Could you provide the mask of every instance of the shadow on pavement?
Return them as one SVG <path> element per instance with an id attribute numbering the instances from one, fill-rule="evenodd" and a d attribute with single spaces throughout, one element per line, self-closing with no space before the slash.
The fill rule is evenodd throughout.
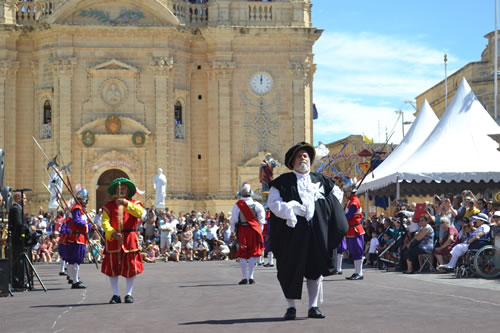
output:
<path id="1" fill-rule="evenodd" d="M 83 307 L 99 305 L 109 305 L 109 302 L 105 302 L 101 303 L 95 303 L 75 304 L 63 304 L 43 305 L 39 305 L 31 306 L 31 308 L 56 308 L 75 307 Z"/>
<path id="2" fill-rule="evenodd" d="M 237 319 L 217 320 L 213 320 L 199 321 L 193 322 L 179 323 L 179 325 L 205 325 L 209 324 L 212 325 L 231 325 L 236 324 L 257 323 L 280 322 L 284 322 L 283 317 L 274 317 L 270 318 L 243 318 Z M 304 320 L 307 318 L 298 318 L 294 321 L 300 320 Z"/>

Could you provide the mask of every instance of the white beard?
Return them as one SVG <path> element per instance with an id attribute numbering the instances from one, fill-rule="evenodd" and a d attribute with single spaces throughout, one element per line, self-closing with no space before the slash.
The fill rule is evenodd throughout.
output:
<path id="1" fill-rule="evenodd" d="M 309 164 L 305 161 L 302 161 L 298 167 L 296 168 L 296 172 L 297 171 L 304 174 L 305 173 L 309 172 L 310 168 Z"/>

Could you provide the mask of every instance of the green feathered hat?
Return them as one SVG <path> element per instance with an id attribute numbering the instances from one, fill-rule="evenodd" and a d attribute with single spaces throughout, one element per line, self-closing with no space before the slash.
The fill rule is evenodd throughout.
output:
<path id="1" fill-rule="evenodd" d="M 127 185 L 128 189 L 127 197 L 132 198 L 136 193 L 136 187 L 133 182 L 129 179 L 128 178 L 120 177 L 121 178 L 116 178 L 111 184 L 108 189 L 108 193 L 113 196 L 113 195 L 117 194 L 117 188 L 118 184 Z"/>

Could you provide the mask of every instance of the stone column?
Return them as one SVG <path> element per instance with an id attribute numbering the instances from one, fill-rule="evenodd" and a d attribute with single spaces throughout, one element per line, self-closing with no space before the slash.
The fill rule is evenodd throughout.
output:
<path id="1" fill-rule="evenodd" d="M 219 182 L 218 193 L 223 197 L 230 197 L 233 191 L 231 187 L 232 181 L 232 174 L 233 170 L 231 158 L 231 121 L 232 103 L 231 99 L 232 91 L 232 74 L 235 67 L 235 63 L 230 61 L 214 61 L 213 66 L 213 70 L 217 80 L 218 91 L 217 110 L 217 122 L 216 141 L 216 149 L 218 156 L 218 174 Z"/>
<path id="2" fill-rule="evenodd" d="M 153 72 L 154 80 L 154 90 L 156 115 L 155 122 L 155 154 L 158 165 L 155 166 L 155 171 L 158 168 L 162 168 L 168 176 L 167 164 L 168 160 L 168 145 L 169 139 L 168 135 L 173 132 L 169 131 L 169 125 L 174 123 L 169 121 L 169 116 L 173 117 L 173 113 L 168 111 L 173 109 L 173 105 L 169 105 L 169 84 L 168 86 L 169 75 L 174 66 L 174 62 L 172 57 L 168 58 L 162 57 L 154 57 L 151 61 L 151 68 Z"/>
<path id="3" fill-rule="evenodd" d="M 3 131 L 0 129 L 0 146 L 5 150 L 4 181 L 4 185 L 11 186 L 16 186 L 16 153 L 18 144 L 17 143 L 17 127 L 18 123 L 16 117 L 17 114 L 16 109 L 17 105 L 16 98 L 16 91 L 17 79 L 16 74 L 19 67 L 19 62 L 15 61 L 5 60 L 0 62 L 0 123 L 3 124 Z"/>
<path id="4" fill-rule="evenodd" d="M 292 78 L 292 104 L 293 140 L 294 143 L 304 140 L 311 143 L 313 139 L 312 126 L 313 109 L 312 102 L 312 88 L 311 81 L 314 65 L 310 64 L 309 59 L 307 59 L 303 62 L 290 62 L 289 67 L 290 74 Z"/>
<path id="5" fill-rule="evenodd" d="M 73 72 L 76 62 L 76 58 L 59 58 L 53 63 L 54 79 L 54 105 L 52 107 L 53 113 L 53 135 L 59 145 L 62 159 L 66 164 L 72 161 L 72 86 Z M 54 116 L 56 114 L 59 116 Z"/>

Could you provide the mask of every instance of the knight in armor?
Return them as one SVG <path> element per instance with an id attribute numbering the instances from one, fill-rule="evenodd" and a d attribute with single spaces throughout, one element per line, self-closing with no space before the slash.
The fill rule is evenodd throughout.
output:
<path id="1" fill-rule="evenodd" d="M 113 293 L 111 304 L 121 303 L 121 300 L 118 289 L 118 277 L 123 276 L 126 280 L 126 295 L 124 299 L 125 303 L 133 303 L 134 301 L 132 294 L 134 282 L 137 275 L 143 272 L 143 261 L 140 252 L 138 237 L 136 230 L 139 219 L 144 217 L 145 213 L 145 209 L 140 201 L 132 199 L 136 192 L 136 188 L 134 184 L 130 179 L 124 178 L 117 178 L 111 184 L 108 189 L 108 193 L 115 198 L 103 206 L 102 223 L 102 227 L 105 233 L 105 242 L 104 257 L 101 269 L 102 272 L 109 277 Z"/>
<path id="2" fill-rule="evenodd" d="M 271 213 L 271 227 L 272 249 L 277 261 L 278 279 L 287 302 L 288 307 L 283 319 L 292 320 L 296 318 L 296 299 L 301 299 L 303 282 L 305 276 L 309 297 L 308 318 L 325 318 L 324 314 L 319 310 L 318 305 L 322 288 L 322 276 L 331 275 L 336 270 L 335 259 L 336 249 L 347 230 L 347 222 L 341 205 L 336 195 L 335 184 L 333 180 L 321 174 L 311 173 L 310 169 L 316 154 L 313 146 L 305 142 L 300 142 L 289 149 L 285 156 L 285 164 L 292 172 L 283 174 L 271 182 L 268 203 Z"/>
<path id="3" fill-rule="evenodd" d="M 352 186 L 345 186 L 344 190 L 347 200 L 345 211 L 346 218 L 349 226 L 346 236 L 346 242 L 347 248 L 354 262 L 355 270 L 352 276 L 345 278 L 349 280 L 363 280 L 362 266 L 364 251 L 364 236 L 365 232 L 362 223 L 362 210 L 360 201 L 356 193 L 356 189 Z"/>
<path id="4" fill-rule="evenodd" d="M 262 254 L 264 246 L 264 241 L 262 233 L 263 227 L 266 222 L 265 217 L 265 209 L 260 203 L 253 200 L 251 187 L 249 183 L 245 182 L 238 193 L 241 199 L 237 201 L 232 210 L 230 222 L 231 226 L 231 231 L 237 238 L 239 245 L 236 255 L 240 261 L 242 276 L 242 280 L 238 283 L 241 285 L 255 283 L 254 276 L 254 271 L 258 259 Z"/>
<path id="5" fill-rule="evenodd" d="M 68 221 L 69 225 L 70 233 L 68 237 L 68 245 L 66 248 L 66 258 L 68 265 L 68 272 L 72 285 L 71 289 L 84 289 L 87 287 L 79 278 L 80 265 L 84 260 L 88 244 L 88 234 L 90 221 L 87 221 L 85 210 L 89 197 L 88 192 L 84 187 L 76 193 L 77 202 L 71 207 L 71 219 Z"/>

